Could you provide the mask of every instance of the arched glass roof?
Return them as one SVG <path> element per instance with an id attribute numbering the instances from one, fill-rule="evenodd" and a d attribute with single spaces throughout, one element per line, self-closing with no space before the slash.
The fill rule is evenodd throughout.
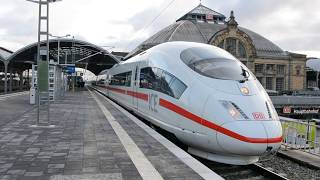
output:
<path id="1" fill-rule="evenodd" d="M 58 43 L 60 40 L 60 53 L 59 64 L 74 64 L 78 67 L 82 68 L 87 69 L 97 75 L 103 70 L 111 68 L 115 64 L 120 62 L 120 60 L 106 50 L 100 47 L 85 41 L 78 40 L 72 39 L 52 39 L 49 41 L 50 53 L 49 51 L 50 59 L 57 62 L 58 58 Z M 31 68 L 31 64 L 36 64 L 37 60 L 37 43 L 34 43 L 20 49 L 9 56 L 7 60 L 10 61 L 9 66 L 15 69 L 24 70 Z M 45 44 L 44 40 L 41 44 Z"/>

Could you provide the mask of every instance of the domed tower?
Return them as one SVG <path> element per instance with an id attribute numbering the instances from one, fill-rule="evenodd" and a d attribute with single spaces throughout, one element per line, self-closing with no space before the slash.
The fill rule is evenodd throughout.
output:
<path id="1" fill-rule="evenodd" d="M 291 53 L 283 50 L 272 42 L 264 37 L 248 29 L 239 26 L 233 11 L 232 10 L 228 19 L 222 14 L 200 4 L 199 5 L 181 17 L 174 23 L 161 30 L 143 42 L 127 55 L 126 59 L 133 56 L 154 46 L 165 42 L 174 41 L 186 41 L 210 44 L 225 49 L 236 57 L 250 69 L 254 72 L 257 78 L 266 89 L 279 91 L 288 90 L 296 90 L 303 89 L 305 85 L 305 70 L 306 56 L 301 54 Z"/>
<path id="2" fill-rule="evenodd" d="M 215 11 L 209 8 L 204 6 L 200 3 L 199 5 L 183 16 L 176 21 L 184 20 L 188 20 L 196 22 L 203 22 L 220 24 L 224 24 L 225 22 L 226 17 L 222 14 Z"/>

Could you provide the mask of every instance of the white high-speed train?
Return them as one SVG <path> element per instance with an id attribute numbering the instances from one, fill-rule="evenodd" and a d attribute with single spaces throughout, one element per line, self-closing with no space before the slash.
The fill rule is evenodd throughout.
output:
<path id="1" fill-rule="evenodd" d="M 224 50 L 211 45 L 189 42 L 167 42 L 154 47 L 126 61 L 116 65 L 99 76 L 97 83 L 105 94 L 116 101 L 152 123 L 172 133 L 181 141 L 188 146 L 189 153 L 211 160 L 224 163 L 242 165 L 258 162 L 260 156 L 277 151 L 282 141 L 282 128 L 278 116 L 268 95 L 257 79 L 240 61 Z"/>

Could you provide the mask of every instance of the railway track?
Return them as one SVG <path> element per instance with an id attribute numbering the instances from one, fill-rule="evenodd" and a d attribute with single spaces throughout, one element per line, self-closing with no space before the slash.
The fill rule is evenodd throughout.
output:
<path id="1" fill-rule="evenodd" d="M 243 166 L 236 165 L 232 165 L 214 162 L 215 161 L 211 161 L 197 157 L 196 156 L 197 159 L 209 168 L 227 180 L 231 180 L 236 179 L 238 180 L 243 179 L 266 180 L 270 179 L 271 180 L 288 180 L 288 179 L 278 174 L 273 172 L 257 163 L 248 165 L 241 165 Z"/>
<path id="2" fill-rule="evenodd" d="M 271 180 L 288 180 L 288 179 L 274 172 L 273 172 L 257 163 L 256 164 L 246 165 L 232 165 L 220 163 L 208 160 L 199 157 L 193 156 L 213 171 L 221 176 L 227 180 L 231 180 L 235 179 L 237 180 L 241 179 L 266 180 L 270 179 Z M 171 133 L 164 130 L 154 125 L 142 118 L 134 114 L 133 115 L 135 116 L 147 125 L 152 128 L 182 149 L 187 150 L 187 147 L 180 141 Z M 102 92 L 96 89 L 91 87 L 92 89 L 105 96 Z"/>

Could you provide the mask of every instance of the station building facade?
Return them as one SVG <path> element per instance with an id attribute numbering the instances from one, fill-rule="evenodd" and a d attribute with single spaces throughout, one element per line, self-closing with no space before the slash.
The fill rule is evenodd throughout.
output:
<path id="1" fill-rule="evenodd" d="M 232 11 L 227 21 L 226 17 L 222 14 L 200 4 L 200 5 L 195 8 L 177 20 L 176 22 L 161 30 L 142 43 L 125 57 L 128 58 L 133 56 L 154 46 L 165 42 L 174 41 L 187 41 L 204 43 L 217 46 L 226 50 L 243 62 L 255 75 L 264 87 L 269 90 L 281 91 L 288 90 L 300 90 L 306 88 L 306 76 L 305 67 L 307 58 L 306 55 L 298 54 L 282 50 L 282 49 L 269 40 L 258 34 L 248 29 L 238 26 L 238 23 L 235 19 L 233 12 Z"/>

